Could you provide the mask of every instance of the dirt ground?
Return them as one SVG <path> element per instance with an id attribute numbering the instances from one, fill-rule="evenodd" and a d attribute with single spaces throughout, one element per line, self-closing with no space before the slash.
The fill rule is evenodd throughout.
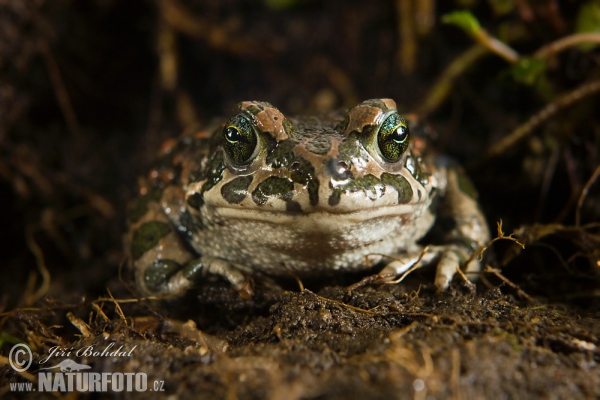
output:
<path id="1" fill-rule="evenodd" d="M 157 393 L 170 398 L 344 399 L 349 398 L 494 398 L 600 399 L 600 128 L 598 108 L 600 50 L 585 45 L 600 42 L 597 33 L 584 41 L 578 34 L 600 31 L 597 3 L 544 0 L 534 2 L 446 1 L 226 1 L 161 0 L 144 2 L 11 0 L 0 2 L 0 236 L 2 247 L 0 286 L 0 398 L 155 398 Z M 485 270 L 474 285 L 458 277 L 446 293 L 436 293 L 431 269 L 416 270 L 400 284 L 348 288 L 370 272 L 298 281 L 253 275 L 255 297 L 246 300 L 219 278 L 210 279 L 178 300 L 141 299 L 134 291 L 123 246 L 127 204 L 136 196 L 138 178 L 147 171 L 163 142 L 227 114 L 240 100 L 268 100 L 290 115 L 346 107 L 372 97 L 393 97 L 404 112 L 417 112 L 437 131 L 436 146 L 464 164 L 480 194 L 480 201 L 493 233 L 498 222 L 526 247 L 504 238 L 485 251 Z M 18 392 L 14 383 L 39 384 L 41 369 L 68 359 L 90 367 L 91 372 L 146 373 L 149 381 L 146 392 Z M 470 33 L 441 22 L 443 14 L 469 9 L 485 30 Z M 32 365 L 20 373 L 10 366 L 12 348 L 22 342 L 32 349 Z M 494 55 L 489 49 L 496 39 L 506 45 Z M 92 353 L 104 351 L 119 351 L 109 356 Z"/>

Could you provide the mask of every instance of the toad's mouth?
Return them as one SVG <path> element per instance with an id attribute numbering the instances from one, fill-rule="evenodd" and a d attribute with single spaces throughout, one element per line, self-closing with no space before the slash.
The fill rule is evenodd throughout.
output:
<path id="1" fill-rule="evenodd" d="M 361 254 L 360 259 L 368 252 L 388 252 L 393 250 L 390 246 L 404 246 L 404 242 L 417 241 L 433 222 L 433 217 L 426 207 L 416 207 L 412 205 L 387 205 L 343 213 L 332 213 L 322 209 L 317 211 L 301 213 L 259 210 L 246 208 L 220 207 L 205 210 L 209 212 L 204 216 L 216 226 L 221 226 L 228 232 L 243 232 L 243 243 L 252 248 L 267 248 L 285 258 L 294 253 L 299 257 L 329 264 L 331 257 L 339 257 L 349 251 L 356 251 Z"/>
<path id="2" fill-rule="evenodd" d="M 411 203 L 401 205 L 390 205 L 343 212 L 320 209 L 308 212 L 288 212 L 273 210 L 239 208 L 219 206 L 214 208 L 215 215 L 221 220 L 244 220 L 291 227 L 295 230 L 302 231 L 322 231 L 350 229 L 354 226 L 383 218 L 398 218 L 404 221 L 413 220 L 420 213 L 420 208 Z"/>

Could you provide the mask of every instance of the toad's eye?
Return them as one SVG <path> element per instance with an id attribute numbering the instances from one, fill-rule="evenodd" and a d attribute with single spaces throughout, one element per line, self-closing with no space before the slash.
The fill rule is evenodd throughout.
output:
<path id="1" fill-rule="evenodd" d="M 377 137 L 377 141 L 380 152 L 384 159 L 389 162 L 398 162 L 406 150 L 409 142 L 409 129 L 404 119 L 398 113 L 393 113 L 386 118 L 380 128 Z"/>
<path id="2" fill-rule="evenodd" d="M 229 158 L 236 164 L 244 164 L 249 162 L 255 154 L 255 151 L 257 147 L 257 136 L 249 120 L 244 115 L 238 115 L 230 120 L 225 126 L 222 132 L 223 144 L 224 149 Z"/>

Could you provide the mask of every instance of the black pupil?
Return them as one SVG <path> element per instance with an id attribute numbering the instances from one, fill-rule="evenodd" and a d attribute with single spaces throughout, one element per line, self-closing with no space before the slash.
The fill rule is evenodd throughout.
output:
<path id="1" fill-rule="evenodd" d="M 407 134 L 407 130 L 404 126 L 400 126 L 390 135 L 391 139 L 399 143 L 403 143 L 406 138 Z"/>
<path id="2" fill-rule="evenodd" d="M 225 131 L 225 135 L 228 141 L 232 142 L 236 142 L 241 141 L 242 137 L 239 131 L 236 129 L 232 127 L 228 127 Z"/>

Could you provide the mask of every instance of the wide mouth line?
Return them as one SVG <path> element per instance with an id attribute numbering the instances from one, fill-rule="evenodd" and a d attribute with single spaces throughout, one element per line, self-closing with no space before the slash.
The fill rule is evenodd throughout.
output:
<path id="1" fill-rule="evenodd" d="M 229 207 L 221 205 L 213 205 L 214 209 L 218 212 L 224 212 L 228 214 L 247 214 L 248 216 L 269 215 L 280 217 L 287 217 L 294 218 L 303 217 L 336 216 L 343 217 L 377 215 L 387 216 L 402 215 L 407 213 L 413 209 L 410 204 L 403 204 L 401 205 L 392 205 L 382 206 L 352 210 L 337 211 L 332 209 L 323 209 L 323 208 L 307 211 L 269 210 L 262 208 Z M 401 211 L 403 209 L 407 210 L 405 212 Z"/>

